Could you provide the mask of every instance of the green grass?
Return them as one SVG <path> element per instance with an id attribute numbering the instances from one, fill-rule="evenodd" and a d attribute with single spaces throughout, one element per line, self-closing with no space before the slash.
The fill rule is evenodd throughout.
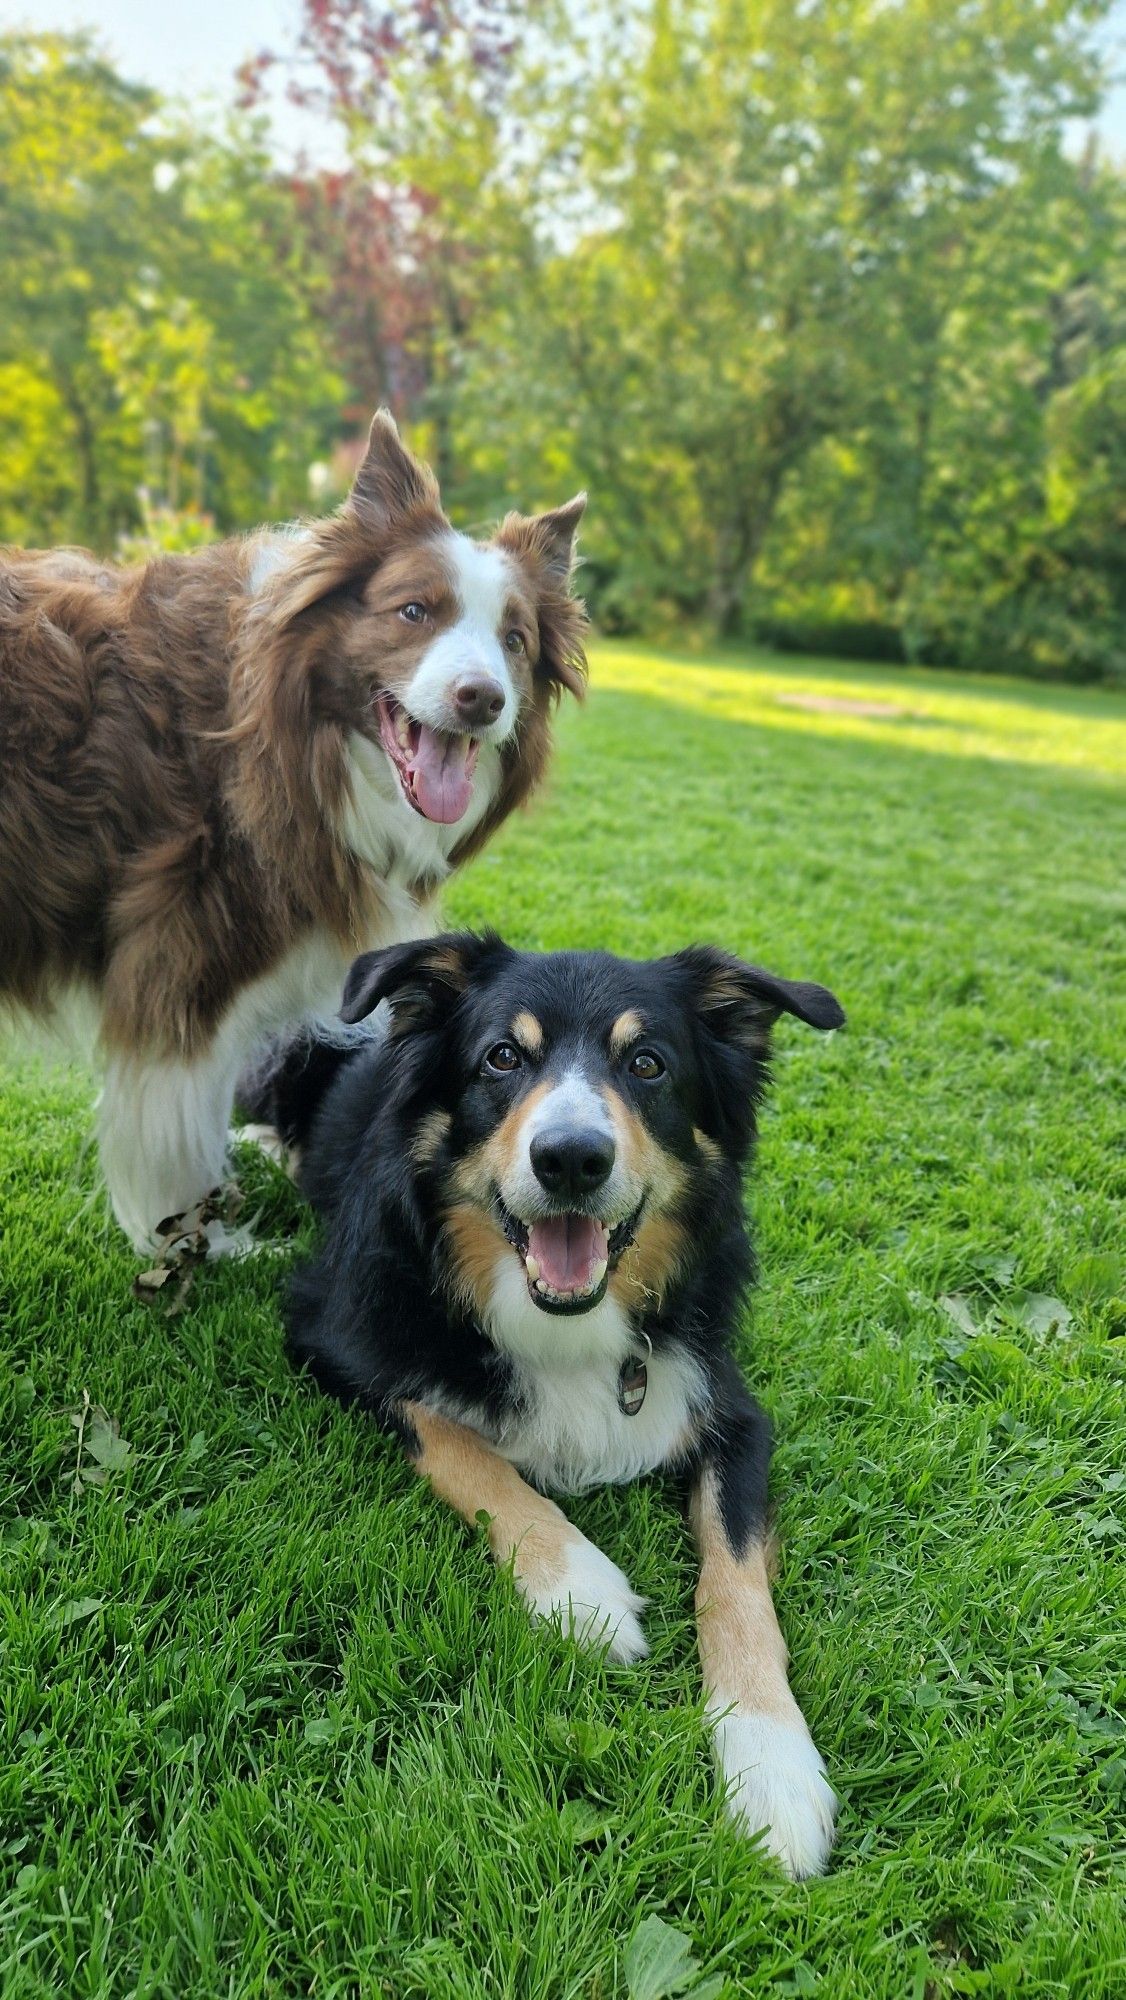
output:
<path id="1" fill-rule="evenodd" d="M 675 1924 L 730 1992 L 933 2000 L 969 1993 L 1110 2000 L 1126 1991 L 1126 1411 L 1126 1276 L 1121 1228 L 1126 708 L 1109 696 L 815 662 L 656 655 L 602 647 L 586 712 L 567 714 L 549 795 L 508 829 L 448 897 L 452 918 L 496 924 L 523 946 L 602 945 L 645 955 L 701 936 L 836 989 L 851 1016 L 848 1033 L 825 1039 L 784 1024 L 753 1201 L 764 1268 L 742 1355 L 778 1430 L 779 1601 L 797 1689 L 842 1800 L 839 1845 L 827 1879 L 793 1887 L 725 1826 L 715 1796 L 692 1651 L 692 1554 L 674 1494 L 657 1483 L 583 1498 L 570 1511 L 650 1597 L 651 1660 L 616 1669 L 528 1626 L 483 1545 L 430 1498 L 387 1443 L 291 1378 L 281 1358 L 276 1288 L 307 1228 L 294 1195 L 259 1164 L 245 1178 L 283 1255 L 202 1273 L 177 1319 L 131 1301 L 132 1261 L 105 1220 L 85 1143 L 89 1084 L 10 1062 L 0 1100 L 3 1773 L 0 1783 L 0 1993 L 23 1996 L 529 1996 L 625 1996 L 624 1949 L 644 1914 Z M 119 1423 L 128 1461 L 73 1491 L 82 1394 Z M 892 702 L 891 717 L 812 711 L 778 699 L 808 693 Z"/>

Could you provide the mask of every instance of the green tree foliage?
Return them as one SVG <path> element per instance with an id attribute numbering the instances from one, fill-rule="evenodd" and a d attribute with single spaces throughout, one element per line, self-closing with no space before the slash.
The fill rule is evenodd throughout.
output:
<path id="1" fill-rule="evenodd" d="M 690 622 L 794 645 L 1084 678 L 1126 674 L 1126 568 L 1120 556 L 1126 487 L 1126 186 L 1119 172 L 1065 143 L 1099 102 L 1101 0 L 605 0 L 594 10 L 574 0 L 408 0 L 390 13 L 376 0 L 304 0 L 294 45 L 247 67 L 245 99 L 283 71 L 297 100 L 335 122 L 346 166 L 285 181 L 246 129 L 201 141 L 105 67 L 87 43 L 25 36 L 0 43 L 0 535 L 80 535 L 103 543 L 139 523 L 138 487 L 148 485 L 165 537 L 188 505 L 232 526 L 304 504 L 308 463 L 377 398 L 389 399 L 437 465 L 454 512 L 472 520 L 590 486 L 586 584 L 602 622 L 619 630 Z"/>
<path id="2" fill-rule="evenodd" d="M 1066 153 L 1067 121 L 1095 110 L 1101 78 L 1091 36 L 1107 8 L 1098 0 L 806 0 L 620 0 L 594 10 L 561 4 L 522 15 L 504 55 L 504 90 L 482 85 L 456 36 L 401 71 L 382 47 L 370 73 L 381 102 L 394 103 L 394 170 L 427 221 L 429 262 L 457 304 L 414 342 L 419 381 L 409 412 L 440 429 L 447 483 L 469 513 L 484 511 L 515 489 L 539 498 L 584 479 L 598 494 L 586 545 L 592 594 L 604 620 L 627 626 L 688 613 L 728 632 L 757 627 L 785 640 L 1085 675 L 1115 670 L 1121 608 L 1111 532 L 1115 486 L 1101 424 L 1114 428 L 1119 316 L 1113 261 L 1120 182 Z M 303 52 L 318 59 L 360 171 L 373 145 L 385 173 L 391 158 L 370 102 L 356 115 L 369 0 L 335 0 L 328 12 L 307 5 Z M 334 94 L 345 21 L 350 80 Z"/>
<path id="3" fill-rule="evenodd" d="M 1061 0 L 986 5 L 974 0 L 745 6 L 734 0 L 649 0 L 570 38 L 571 61 L 530 100 L 540 148 L 525 144 L 520 204 L 537 227 L 476 319 L 462 414 L 465 457 L 519 465 L 543 487 L 561 454 L 598 489 L 589 545 L 603 615 L 643 622 L 656 595 L 731 632 L 751 623 L 797 637 L 875 642 L 920 658 L 988 659 L 1084 674 L 1111 666 L 1108 639 L 1118 613 L 1103 539 L 1097 582 L 1090 565 L 1115 484 L 1101 447 L 1099 530 L 1061 519 L 1086 487 L 1097 420 L 1080 414 L 1114 395 L 1119 315 L 1113 258 L 1121 183 L 1066 155 L 1066 119 L 1094 108 L 1098 75 L 1089 36 L 1100 9 Z M 1068 332 L 1074 315 L 1092 324 L 1085 343 Z"/>
<path id="4" fill-rule="evenodd" d="M 140 519 L 140 487 L 169 508 L 213 516 L 221 528 L 306 504 L 308 469 L 338 403 L 339 389 L 310 297 L 313 290 L 290 195 L 276 180 L 261 149 L 243 133 L 222 143 L 191 136 L 163 119 L 152 93 L 124 82 L 82 38 L 10 35 L 0 38 L 0 525 L 0 539 L 79 539 L 104 547 Z"/>

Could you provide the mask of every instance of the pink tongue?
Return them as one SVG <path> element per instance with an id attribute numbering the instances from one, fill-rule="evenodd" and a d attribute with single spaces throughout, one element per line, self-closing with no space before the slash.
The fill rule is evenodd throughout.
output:
<path id="1" fill-rule="evenodd" d="M 538 1262 L 541 1276 L 553 1290 L 582 1292 L 591 1286 L 595 1266 L 608 1257 L 608 1232 L 602 1223 L 593 1218 L 577 1215 L 564 1215 L 532 1223 L 529 1230 L 528 1254 Z"/>
<path id="2" fill-rule="evenodd" d="M 432 821 L 444 824 L 454 824 L 465 814 L 471 800 L 475 757 L 470 754 L 476 747 L 471 737 L 443 734 L 422 723 L 419 727 L 419 740 L 411 761 L 414 798 L 422 812 Z"/>

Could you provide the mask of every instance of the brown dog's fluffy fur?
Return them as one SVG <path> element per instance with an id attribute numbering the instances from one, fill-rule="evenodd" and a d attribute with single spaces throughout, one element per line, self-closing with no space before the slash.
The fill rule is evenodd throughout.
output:
<path id="1" fill-rule="evenodd" d="M 42 1014 L 69 988 L 94 994 L 106 1056 L 189 1066 L 206 1057 L 239 995 L 317 932 L 344 966 L 359 947 L 397 927 L 377 871 L 349 847 L 345 830 L 352 778 L 347 746 L 354 733 L 379 743 L 374 696 L 405 681 L 395 656 L 402 621 L 372 598 L 373 582 L 392 558 L 439 550 L 450 532 L 432 475 L 405 450 L 390 419 L 380 413 L 352 493 L 341 511 L 284 543 L 255 587 L 255 560 L 271 538 L 249 537 L 121 572 L 79 552 L 0 553 L 0 999 Z M 518 672 L 518 726 L 500 751 L 500 777 L 486 812 L 447 856 L 448 866 L 464 860 L 539 781 L 549 749 L 549 713 L 562 687 L 582 691 L 583 609 L 571 594 L 572 539 L 582 502 L 538 518 L 507 517 L 492 544 L 510 556 L 533 630 Z M 402 884 L 415 903 L 431 895 L 438 882 L 419 876 Z"/>

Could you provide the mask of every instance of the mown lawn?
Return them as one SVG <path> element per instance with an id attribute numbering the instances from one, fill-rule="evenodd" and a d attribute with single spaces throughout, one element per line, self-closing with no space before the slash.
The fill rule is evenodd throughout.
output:
<path id="1" fill-rule="evenodd" d="M 131 1300 L 132 1261 L 105 1220 L 85 1143 L 89 1084 L 9 1059 L 0 1106 L 3 1777 L 0 1781 L 0 1994 L 23 1996 L 520 1996 L 625 2000 L 625 1948 L 647 1914 L 675 1925 L 730 1995 L 1120 1997 L 1126 1989 L 1126 1286 L 1122 1236 L 1126 705 L 1110 696 L 825 663 L 661 655 L 603 646 L 586 712 L 567 715 L 550 795 L 507 831 L 448 897 L 457 920 L 498 925 L 524 947 L 587 943 L 644 955 L 702 936 L 837 990 L 851 1025 L 831 1039 L 785 1025 L 753 1195 L 764 1273 L 742 1352 L 778 1432 L 779 1600 L 796 1686 L 843 1802 L 836 1862 L 826 1880 L 793 1887 L 726 1828 L 715 1796 L 692 1647 L 692 1555 L 675 1494 L 655 1484 L 573 1502 L 572 1514 L 648 1595 L 652 1656 L 639 1670 L 609 1666 L 526 1622 L 483 1545 L 427 1496 L 390 1447 L 289 1376 L 280 1354 L 277 1287 L 306 1226 L 295 1196 L 259 1162 L 244 1179 L 281 1254 L 203 1272 L 176 1319 Z M 885 702 L 898 712 L 867 717 L 793 704 L 793 696 Z M 77 1410 L 85 1397 L 119 1425 L 122 1444 L 88 1415 L 76 1488 Z"/>

